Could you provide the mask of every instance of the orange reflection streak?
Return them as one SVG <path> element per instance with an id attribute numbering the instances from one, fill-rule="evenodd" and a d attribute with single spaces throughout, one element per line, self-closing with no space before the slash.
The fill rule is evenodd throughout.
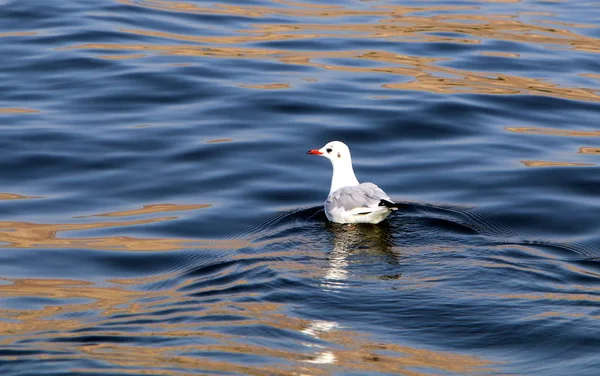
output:
<path id="1" fill-rule="evenodd" d="M 93 215 L 91 216 L 113 217 L 117 217 L 134 216 L 147 214 L 168 212 L 177 211 L 198 210 L 196 209 L 208 208 L 212 206 L 211 204 L 197 204 L 187 205 L 165 204 L 151 204 L 149 205 L 143 205 L 143 207 L 139 209 L 130 210 L 117 212 L 113 212 Z M 90 216 L 76 217 L 79 218 L 92 217 Z"/>
<path id="2" fill-rule="evenodd" d="M 43 198 L 39 196 L 30 196 L 17 194 L 9 193 L 0 193 L 0 200 L 13 200 L 28 199 Z"/>
<path id="3" fill-rule="evenodd" d="M 484 56 L 503 57 L 514 58 L 519 58 L 520 56 L 520 54 L 516 53 L 496 52 L 490 51 L 485 51 L 479 53 Z"/>
<path id="4" fill-rule="evenodd" d="M 600 74 L 588 73 L 581 73 L 583 74 L 579 74 L 584 77 L 588 77 L 598 79 L 600 79 Z"/>
<path id="5" fill-rule="evenodd" d="M 105 59 L 121 60 L 126 59 L 134 59 L 146 57 L 148 55 L 142 54 L 124 54 L 122 55 L 101 55 L 97 56 L 98 58 Z"/>
<path id="6" fill-rule="evenodd" d="M 27 114 L 38 113 L 41 111 L 32 109 L 14 108 L 0 108 L 0 114 L 4 113 L 19 114 Z"/>
<path id="7" fill-rule="evenodd" d="M 378 33 L 372 34 L 359 25 L 339 25 L 335 26 L 323 25 L 299 25 L 296 27 L 292 27 L 285 25 L 256 25 L 257 30 L 243 31 L 253 35 L 217 36 L 204 37 L 202 36 L 189 36 L 164 32 L 124 29 L 118 30 L 125 33 L 191 42 L 201 43 L 224 44 L 252 43 L 270 41 L 293 40 L 325 38 L 354 38 L 358 37 L 363 38 L 376 38 L 389 37 Z M 424 38 L 423 42 L 451 42 L 473 44 L 478 44 L 477 40 L 462 38 L 442 37 L 429 35 Z M 321 32 L 315 33 L 310 30 L 305 32 L 301 32 L 300 26 L 308 26 L 322 29 L 330 32 L 326 33 Z M 421 41 L 413 38 L 410 42 Z"/>
<path id="8" fill-rule="evenodd" d="M 463 34 L 467 36 L 539 44 L 560 45 L 583 51 L 600 52 L 598 39 L 578 34 L 569 30 L 525 23 L 516 19 L 517 15 L 492 14 L 488 15 L 460 14 L 445 14 L 422 16 L 413 15 L 418 12 L 455 11 L 477 9 L 473 7 L 463 6 L 428 7 L 424 8 L 416 7 L 388 6 L 372 7 L 367 10 L 355 10 L 338 6 L 324 7 L 307 4 L 292 3 L 295 7 L 232 6 L 217 4 L 213 7 L 202 7 L 182 2 L 150 1 L 133 2 L 128 0 L 118 0 L 125 4 L 164 10 L 217 15 L 232 15 L 250 17 L 263 17 L 279 14 L 298 18 L 305 17 L 335 17 L 362 16 L 381 17 L 380 23 L 327 25 L 321 24 L 309 25 L 303 24 L 255 25 L 259 30 L 254 32 L 270 32 L 293 31 L 292 35 L 281 35 L 273 40 L 282 40 L 298 37 L 316 38 L 325 36 L 314 31 L 330 30 L 338 32 L 336 37 L 354 37 L 356 32 L 369 34 L 365 37 L 382 38 L 416 36 L 419 42 L 440 41 L 436 36 L 424 34 L 430 32 L 443 32 Z M 229 37 L 216 37 L 212 43 L 225 43 L 222 38 Z M 573 26 L 552 22 L 558 26 Z M 338 33 L 341 31 L 352 32 L 349 34 Z M 449 39 L 459 41 L 460 37 Z"/>
<path id="9" fill-rule="evenodd" d="M 600 154 L 600 147 L 582 147 L 579 149 L 579 153 L 584 154 Z"/>
<path id="10" fill-rule="evenodd" d="M 169 374 L 204 371 L 225 371 L 256 375 L 289 374 L 296 372 L 314 375 L 329 374 L 331 363 L 318 363 L 319 357 L 323 352 L 330 354 L 329 358 L 336 366 L 366 373 L 381 372 L 420 375 L 443 372 L 469 374 L 487 371 L 491 363 L 477 357 L 428 350 L 379 341 L 371 341 L 366 335 L 343 328 L 333 322 L 314 321 L 290 316 L 285 304 L 264 302 L 240 302 L 229 299 L 217 302 L 195 301 L 180 289 L 194 281 L 183 281 L 177 286 L 161 291 L 134 289 L 137 285 L 175 278 L 174 273 L 160 276 L 128 280 L 111 286 L 99 286 L 87 281 L 48 279 L 5 279 L 6 284 L 0 285 L 0 296 L 7 298 L 40 297 L 49 302 L 56 299 L 56 306 L 49 303 L 38 309 L 0 309 L 0 317 L 6 319 L 0 327 L 0 344 L 5 348 L 27 341 L 30 348 L 42 350 L 44 359 L 92 359 L 115 369 L 151 373 L 170 368 Z M 248 340 L 247 336 L 223 333 L 220 328 L 249 325 L 269 327 L 296 334 L 288 341 L 295 346 L 276 347 L 266 346 Z M 214 355 L 219 353 L 266 357 L 267 361 L 247 364 L 220 360 Z M 81 337 L 101 335 L 107 340 L 94 343 L 83 343 Z M 319 345 L 308 344 L 309 337 L 319 338 Z M 84 303 L 69 303 L 67 299 L 86 299 Z M 36 359 L 37 355 L 25 355 L 20 358 Z M 232 317 L 225 321 L 214 318 L 221 316 Z M 97 368 L 80 371 L 98 372 Z M 171 339 L 177 339 L 180 344 L 174 345 Z M 55 351 L 65 352 L 56 356 Z M 183 306 L 177 303 L 189 303 Z"/>
<path id="11" fill-rule="evenodd" d="M 0 33 L 0 37 L 9 37 L 28 36 L 36 35 L 39 33 L 35 32 L 8 32 L 4 33 Z"/>
<path id="12" fill-rule="evenodd" d="M 567 162 L 544 161 L 521 161 L 522 164 L 529 167 L 570 167 L 593 166 L 597 166 L 594 164 L 587 163 Z"/>
<path id="13" fill-rule="evenodd" d="M 547 312 L 532 316 L 534 317 L 532 318 L 541 317 L 539 318 L 552 317 L 556 317 L 568 319 L 578 319 L 585 318 L 590 317 L 588 318 L 600 319 L 600 315 L 588 315 L 580 313 L 571 313 L 555 311 L 549 311 L 551 312 Z"/>
<path id="14" fill-rule="evenodd" d="M 189 45 L 172 46 L 168 45 L 135 45 L 113 44 L 85 44 L 64 48 L 73 49 L 137 50 L 151 51 L 169 55 L 214 57 L 219 58 L 276 59 L 287 64 L 300 64 L 324 69 L 351 72 L 396 74 L 416 78 L 406 83 L 383 84 L 382 88 L 427 91 L 441 93 L 519 94 L 528 94 L 600 102 L 600 97 L 594 90 L 585 88 L 564 88 L 542 80 L 495 73 L 481 73 L 437 66 L 431 63 L 444 59 L 416 57 L 378 51 L 306 52 L 295 52 L 283 50 L 260 49 L 256 48 L 208 47 Z M 376 67 L 359 67 L 317 63 L 310 59 L 327 59 L 329 58 L 356 58 L 383 63 L 399 64 L 404 66 Z"/>
<path id="15" fill-rule="evenodd" d="M 272 90 L 287 89 L 291 87 L 291 85 L 287 83 L 276 83 L 272 84 L 252 85 L 239 85 L 239 87 L 254 89 Z"/>
<path id="16" fill-rule="evenodd" d="M 590 131 L 545 128 L 533 127 L 505 127 L 504 129 L 512 132 L 536 135 L 545 135 L 569 137 L 600 137 L 600 130 Z M 522 164 L 529 167 L 558 167 L 595 166 L 595 164 L 570 162 L 544 161 L 521 161 Z M 588 147 L 579 147 L 579 154 L 600 154 L 600 148 Z"/>
<path id="17" fill-rule="evenodd" d="M 281 7 L 253 6 L 237 6 L 226 4 L 216 4 L 212 7 L 203 7 L 184 2 L 153 0 L 143 0 L 139 1 L 125 0 L 117 0 L 117 2 L 129 5 L 169 11 L 202 14 L 243 16 L 255 18 L 276 15 L 281 15 L 299 17 L 320 17 L 329 18 L 353 16 L 402 16 L 407 13 L 420 11 L 424 8 L 396 7 L 374 7 L 369 10 L 359 10 L 349 9 L 341 6 L 321 5 L 317 5 L 308 3 L 281 1 L 275 1 L 285 6 Z M 431 11 L 462 10 L 476 9 L 476 7 L 462 6 L 438 6 L 426 8 Z"/>
<path id="18" fill-rule="evenodd" d="M 253 48 L 244 45 L 264 42 L 327 38 L 368 38 L 405 43 L 447 43 L 476 44 L 489 39 L 548 46 L 553 49 L 560 48 L 600 54 L 600 39 L 579 34 L 565 28 L 573 25 L 555 23 L 551 25 L 526 23 L 519 19 L 520 14 L 495 14 L 487 15 L 458 13 L 478 8 L 453 6 L 427 7 L 378 6 L 362 9 L 352 9 L 341 6 L 319 5 L 298 2 L 278 1 L 276 6 L 237 6 L 218 4 L 208 7 L 177 1 L 148 0 L 144 1 L 116 0 L 125 4 L 168 11 L 217 15 L 231 15 L 256 18 L 275 15 L 283 15 L 299 19 L 306 18 L 313 22 L 315 18 L 324 18 L 357 16 L 366 17 L 371 21 L 363 23 L 292 23 L 280 24 L 256 23 L 248 30 L 238 30 L 230 35 L 213 36 L 185 35 L 153 30 L 120 29 L 125 33 L 186 42 L 181 45 L 139 44 L 85 44 L 66 47 L 77 49 L 154 52 L 159 54 L 224 58 L 274 59 L 284 63 L 304 65 L 331 70 L 364 73 L 386 73 L 408 77 L 408 81 L 382 84 L 384 88 L 396 90 L 415 90 L 439 93 L 472 93 L 509 95 L 528 94 L 600 102 L 599 89 L 579 87 L 563 87 L 551 82 L 552 78 L 540 79 L 505 74 L 501 72 L 481 72 L 445 67 L 435 63 L 444 60 L 400 55 L 384 51 L 302 51 Z M 325 64 L 314 60 L 336 58 L 363 59 L 380 63 L 384 66 L 368 67 L 351 65 Z M 490 56 L 520 57 L 513 53 L 488 51 L 480 53 Z M 199 46 L 188 43 L 200 43 L 205 45 Z"/>
<path id="19" fill-rule="evenodd" d="M 563 88 L 540 80 L 496 73 L 469 73 L 455 69 L 445 68 L 437 68 L 438 72 L 461 76 L 457 78 L 442 77 L 432 74 L 424 73 L 420 76 L 416 76 L 417 80 L 399 84 L 385 84 L 384 87 L 395 89 L 426 91 L 441 93 L 468 93 L 491 94 L 525 94 L 563 98 L 600 102 L 600 95 L 596 94 L 594 90 L 583 88 Z"/>
<path id="20" fill-rule="evenodd" d="M 490 296 L 498 297 L 506 299 L 516 299 L 539 300 L 544 300 L 544 299 L 556 301 L 564 300 L 573 301 L 581 301 L 600 302 L 600 297 L 591 295 L 584 292 L 580 293 L 571 293 L 556 292 L 552 293 L 541 293 L 519 294 L 504 294 L 492 295 Z"/>
<path id="21" fill-rule="evenodd" d="M 226 249 L 234 249 L 252 245 L 249 240 L 236 239 L 224 240 L 198 239 L 168 238 L 138 238 L 127 236 L 120 236 L 77 238 L 58 238 L 58 233 L 62 231 L 73 231 L 139 225 L 159 222 L 176 219 L 178 217 L 161 217 L 151 219 L 111 222 L 60 224 L 43 224 L 24 222 L 16 222 L 4 221 L 0 222 L 0 240 L 2 248 L 80 248 L 101 250 L 152 251 L 162 251 L 195 248 Z"/>
<path id="22" fill-rule="evenodd" d="M 556 129 L 547 128 L 529 127 L 505 127 L 506 130 L 513 132 L 530 134 L 549 135 L 563 136 L 578 137 L 600 137 L 600 130 L 590 131 L 579 131 Z"/>

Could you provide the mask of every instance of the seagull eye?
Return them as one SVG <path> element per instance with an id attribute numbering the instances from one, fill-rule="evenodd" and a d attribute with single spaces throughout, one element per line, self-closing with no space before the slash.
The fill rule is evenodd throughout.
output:
<path id="1" fill-rule="evenodd" d="M 328 152 L 326 153 L 330 153 L 333 151 L 331 150 L 333 149 L 329 148 L 325 150 Z"/>

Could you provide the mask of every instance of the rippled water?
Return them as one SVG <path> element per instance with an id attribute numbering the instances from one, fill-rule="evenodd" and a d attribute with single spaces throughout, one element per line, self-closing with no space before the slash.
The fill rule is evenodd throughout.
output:
<path id="1" fill-rule="evenodd" d="M 222 3 L 196 1 L 112 0 L 64 2 L 0 0 L 0 341 L 0 370 L 3 375 L 49 375 L 70 374 L 135 375 L 250 374 L 254 375 L 467 374 L 596 375 L 600 366 L 600 25 L 600 4 L 596 1 L 360 1 L 304 2 L 253 0 Z M 379 226 L 343 226 L 328 224 L 320 208 L 329 190 L 330 164 L 304 152 L 339 139 L 350 145 L 358 178 L 376 183 L 407 208 Z"/>

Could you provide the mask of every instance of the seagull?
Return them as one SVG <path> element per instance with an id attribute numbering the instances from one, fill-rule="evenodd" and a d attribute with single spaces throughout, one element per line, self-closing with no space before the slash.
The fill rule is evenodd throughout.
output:
<path id="1" fill-rule="evenodd" d="M 359 223 L 367 223 L 376 224 L 381 222 L 393 211 L 398 210 L 398 205 L 393 202 L 384 191 L 371 182 L 359 183 L 354 173 L 352 163 L 350 151 L 347 145 L 339 141 L 331 141 L 320 149 L 309 150 L 307 154 L 322 156 L 330 160 L 333 167 L 333 172 L 330 191 L 324 205 L 327 218 L 332 222 L 344 224 Z"/>

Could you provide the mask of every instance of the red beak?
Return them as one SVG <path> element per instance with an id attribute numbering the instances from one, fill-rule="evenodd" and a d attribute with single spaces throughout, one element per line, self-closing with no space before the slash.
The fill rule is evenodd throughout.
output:
<path id="1" fill-rule="evenodd" d="M 314 149 L 310 150 L 306 153 L 309 154 L 318 155 L 322 155 L 323 153 L 318 150 Z"/>

